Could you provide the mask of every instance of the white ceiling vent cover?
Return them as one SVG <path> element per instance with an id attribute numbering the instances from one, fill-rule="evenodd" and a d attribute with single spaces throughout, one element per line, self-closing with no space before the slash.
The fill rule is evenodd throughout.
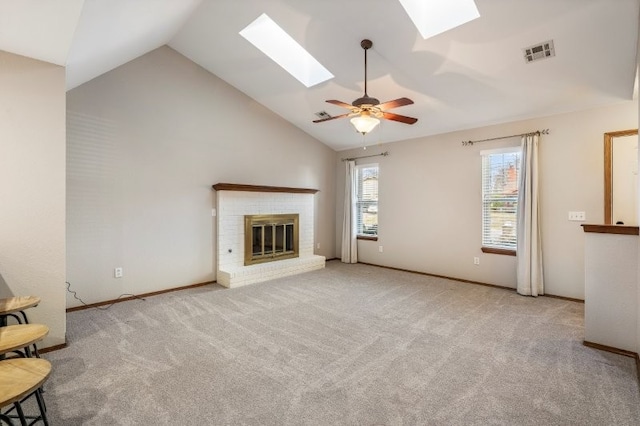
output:
<path id="1" fill-rule="evenodd" d="M 555 51 L 554 47 L 553 40 L 549 40 L 523 49 L 524 56 L 525 62 L 529 63 L 540 60 L 549 58 L 555 56 Z"/>

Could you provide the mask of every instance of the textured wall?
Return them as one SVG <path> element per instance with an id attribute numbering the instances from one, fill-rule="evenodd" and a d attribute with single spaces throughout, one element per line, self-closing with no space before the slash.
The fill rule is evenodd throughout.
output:
<path id="1" fill-rule="evenodd" d="M 220 270 L 244 267 L 244 215 L 299 214 L 299 253 L 300 257 L 313 255 L 314 247 L 314 194 L 271 193 L 235 191 L 217 191 L 218 220 L 218 242 L 220 249 L 218 253 L 218 265 Z"/>
<path id="2" fill-rule="evenodd" d="M 324 267 L 325 260 L 324 256 L 314 256 L 314 207 L 315 195 L 306 193 L 249 192 L 248 191 L 216 191 L 217 200 L 218 222 L 218 283 L 230 287 L 259 282 L 318 269 Z M 274 215 L 277 214 L 298 214 L 298 239 L 299 257 L 260 264 L 244 265 L 245 236 L 244 221 L 245 215 Z"/>

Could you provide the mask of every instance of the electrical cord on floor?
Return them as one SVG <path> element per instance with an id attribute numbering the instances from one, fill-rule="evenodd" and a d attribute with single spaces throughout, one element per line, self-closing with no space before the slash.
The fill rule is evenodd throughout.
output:
<path id="1" fill-rule="evenodd" d="M 146 299 L 141 297 L 134 294 L 122 294 L 115 299 L 115 301 L 106 307 L 98 306 L 94 306 L 86 303 L 79 297 L 75 291 L 70 288 L 71 284 L 67 280 L 66 285 L 67 291 L 73 295 L 73 297 L 85 306 L 101 310 L 107 310 L 111 308 L 114 304 L 118 303 L 119 299 L 125 296 L 129 296 L 146 302 Z"/>

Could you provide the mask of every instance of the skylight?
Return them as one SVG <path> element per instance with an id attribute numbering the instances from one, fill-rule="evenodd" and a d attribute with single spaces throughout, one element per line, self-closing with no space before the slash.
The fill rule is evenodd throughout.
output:
<path id="1" fill-rule="evenodd" d="M 241 35 L 307 87 L 311 87 L 334 77 L 332 74 L 266 14 L 262 14 L 239 33 Z"/>
<path id="2" fill-rule="evenodd" d="M 399 0 L 405 10 L 424 39 L 431 37 L 466 23 L 479 17 L 480 15 L 476 6 L 474 0 L 434 0 L 430 1 L 420 0 Z"/>

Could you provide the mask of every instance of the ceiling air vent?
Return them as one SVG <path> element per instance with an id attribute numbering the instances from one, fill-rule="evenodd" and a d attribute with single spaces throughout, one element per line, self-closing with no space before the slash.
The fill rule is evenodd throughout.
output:
<path id="1" fill-rule="evenodd" d="M 320 111 L 315 113 L 316 116 L 321 119 L 331 118 L 332 116 L 328 113 L 325 111 Z"/>
<path id="2" fill-rule="evenodd" d="M 549 40 L 523 49 L 524 56 L 525 62 L 529 63 L 532 62 L 548 58 L 555 56 L 555 51 L 554 47 L 553 40 Z"/>

